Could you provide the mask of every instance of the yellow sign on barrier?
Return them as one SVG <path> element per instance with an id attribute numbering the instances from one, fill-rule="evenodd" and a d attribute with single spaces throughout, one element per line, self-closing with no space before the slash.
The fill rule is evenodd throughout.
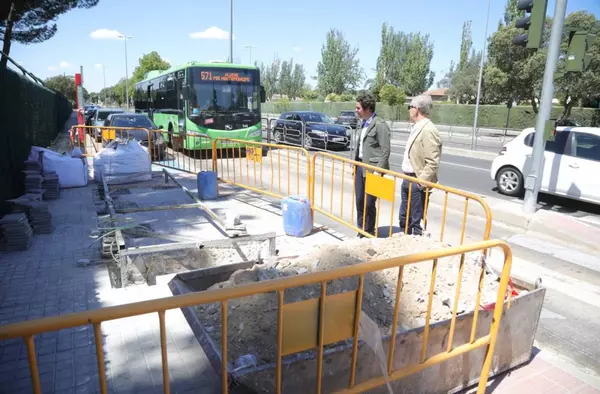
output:
<path id="1" fill-rule="evenodd" d="M 376 197 L 390 202 L 394 201 L 395 187 L 395 183 L 394 179 L 385 178 L 381 175 L 377 175 L 367 172 L 366 179 L 366 193 L 372 195 Z"/>
<path id="2" fill-rule="evenodd" d="M 112 140 L 116 139 L 116 130 L 114 129 L 103 129 L 102 132 L 102 139 L 105 140 Z"/>
<path id="3" fill-rule="evenodd" d="M 258 163 L 262 162 L 262 148 L 263 147 L 260 146 L 256 147 L 246 147 L 246 156 L 247 160 L 253 161 Z"/>

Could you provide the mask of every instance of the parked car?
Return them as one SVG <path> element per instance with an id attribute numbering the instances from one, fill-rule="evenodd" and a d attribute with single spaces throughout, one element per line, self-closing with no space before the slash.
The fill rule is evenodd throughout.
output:
<path id="1" fill-rule="evenodd" d="M 354 110 L 350 110 L 348 111 L 341 111 L 340 115 L 335 119 L 335 123 L 338 124 L 345 125 L 350 127 L 355 130 L 358 126 L 359 122 L 359 120 Z"/>
<path id="2" fill-rule="evenodd" d="M 113 113 L 108 116 L 104 123 L 105 127 L 123 127 L 134 128 L 133 130 L 120 133 L 116 131 L 115 135 L 124 139 L 128 138 L 138 140 L 142 146 L 149 147 L 148 138 L 149 134 L 143 129 L 147 129 L 150 133 L 150 138 L 152 143 L 151 148 L 153 155 L 153 159 L 158 160 L 164 160 L 166 152 L 165 141 L 162 132 L 158 131 L 160 128 L 156 126 L 152 120 L 145 114 L 133 113 Z M 136 129 L 138 127 L 141 129 Z"/>
<path id="3" fill-rule="evenodd" d="M 103 126 L 107 118 L 112 114 L 116 114 L 125 113 L 125 110 L 120 108 L 98 108 L 90 119 L 90 125 L 99 127 Z M 102 138 L 101 135 L 101 129 L 97 128 L 99 129 L 95 129 L 95 133 L 97 141 L 100 142 Z"/>
<path id="4" fill-rule="evenodd" d="M 582 127 L 557 127 L 554 141 L 547 141 L 545 145 L 543 173 L 541 183 L 541 192 L 583 201 L 600 204 L 600 138 L 600 128 Z M 503 147 L 499 155 L 492 163 L 490 176 L 496 181 L 500 193 L 512 196 L 520 196 L 524 190 L 524 177 L 528 174 L 531 167 L 531 158 L 535 129 L 527 128 L 518 136 Z"/>
<path id="5" fill-rule="evenodd" d="M 306 148 L 323 148 L 327 149 L 332 148 L 344 149 L 348 147 L 350 143 L 350 132 L 346 127 L 336 124 L 326 115 L 322 113 L 310 111 L 292 111 L 281 114 L 273 129 L 273 138 L 276 143 L 282 143 L 287 142 L 302 145 Z M 304 140 L 302 137 L 302 125 L 306 126 Z"/>

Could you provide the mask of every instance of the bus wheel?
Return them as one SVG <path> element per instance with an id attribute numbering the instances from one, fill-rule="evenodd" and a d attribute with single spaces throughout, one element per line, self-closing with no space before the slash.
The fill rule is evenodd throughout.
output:
<path id="1" fill-rule="evenodd" d="M 170 123 L 168 127 L 168 132 L 166 142 L 168 147 L 171 148 L 173 147 L 172 142 L 173 128 L 172 124 Z"/>

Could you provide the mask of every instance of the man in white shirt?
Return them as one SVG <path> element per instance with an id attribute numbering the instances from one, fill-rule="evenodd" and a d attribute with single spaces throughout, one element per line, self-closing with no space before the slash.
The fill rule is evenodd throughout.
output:
<path id="1" fill-rule="evenodd" d="M 402 163 L 402 171 L 406 175 L 426 182 L 437 183 L 437 172 L 439 167 L 442 145 L 438 130 L 429 118 L 432 107 L 431 97 L 427 95 L 421 95 L 412 99 L 408 108 L 410 121 L 414 123 L 407 142 Z M 402 200 L 399 218 L 399 225 L 402 232 L 406 230 L 407 234 L 422 235 L 423 230 L 421 226 L 426 202 L 426 188 L 421 183 L 404 180 L 401 187 Z M 410 194 L 410 212 L 407 218 L 409 192 Z"/>
<path id="2" fill-rule="evenodd" d="M 368 93 L 358 95 L 356 105 L 356 112 L 359 118 L 363 119 L 360 135 L 357 144 L 354 160 L 384 169 L 389 169 L 390 143 L 390 129 L 386 122 L 377 116 L 375 112 L 376 101 L 374 96 Z M 357 226 L 361 231 L 358 236 L 363 237 L 367 234 L 374 235 L 377 212 L 376 205 L 376 197 L 365 193 L 366 179 L 366 173 L 371 171 L 365 171 L 364 167 L 356 166 L 355 177 L 355 186 L 357 221 Z M 366 200 L 366 211 L 365 208 L 365 198 Z"/>

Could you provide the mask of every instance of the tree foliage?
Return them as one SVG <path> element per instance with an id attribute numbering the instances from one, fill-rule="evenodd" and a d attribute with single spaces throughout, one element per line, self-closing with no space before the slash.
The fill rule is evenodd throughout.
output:
<path id="1" fill-rule="evenodd" d="M 505 26 L 513 25 L 516 21 L 516 20 L 524 16 L 524 11 L 518 10 L 518 0 L 508 0 L 506 6 L 505 5 L 504 22 Z"/>
<path id="2" fill-rule="evenodd" d="M 323 45 L 321 51 L 321 60 L 317 65 L 317 83 L 319 91 L 325 95 L 331 93 L 341 94 L 346 91 L 356 89 L 363 76 L 363 71 L 359 63 L 358 54 L 358 48 L 352 48 L 338 29 L 331 29 L 327 34 L 326 41 Z"/>
<path id="3" fill-rule="evenodd" d="M 46 86 L 58 92 L 69 99 L 69 100 L 76 103 L 76 90 L 74 78 L 70 76 L 62 75 L 56 75 L 58 76 L 51 77 L 45 80 L 44 82 Z M 84 88 L 83 92 L 84 96 L 84 100 L 87 100 L 89 98 L 89 94 L 85 88 Z"/>
<path id="4" fill-rule="evenodd" d="M 129 94 L 132 98 L 135 84 L 143 80 L 146 74 L 150 71 L 157 70 L 161 71 L 169 68 L 170 64 L 162 58 L 155 50 L 151 52 L 143 55 L 139 59 L 138 66 L 134 70 L 130 81 L 129 82 Z"/>
<path id="5" fill-rule="evenodd" d="M 99 0 L 17 0 L 11 1 L 3 0 L 10 4 L 9 12 L 6 18 L 0 18 L 0 35 L 3 41 L 3 52 L 8 56 L 10 52 L 11 41 L 15 41 L 24 44 L 39 43 L 47 40 L 54 36 L 57 30 L 57 26 L 55 22 L 58 16 L 76 8 L 89 8 L 95 6 Z M 6 66 L 7 60 L 3 55 L 0 64 L 0 70 L 4 70 Z"/>
<path id="6" fill-rule="evenodd" d="M 460 57 L 458 66 L 458 70 L 462 69 L 466 66 L 470 59 L 469 57 L 471 54 L 472 44 L 473 46 L 471 27 L 472 21 L 468 20 L 470 21 L 465 21 L 463 25 L 462 36 L 460 53 Z"/>
<path id="7" fill-rule="evenodd" d="M 407 34 L 401 31 L 397 32 L 391 27 L 384 23 L 382 27 L 380 54 L 377 61 L 376 77 L 373 89 L 377 94 L 381 88 L 387 84 L 403 89 L 406 94 L 415 95 L 422 93 L 432 84 L 435 74 L 430 68 L 433 55 L 433 42 L 430 42 L 429 35 L 422 35 L 418 33 Z"/>
<path id="8" fill-rule="evenodd" d="M 572 109 L 576 105 L 582 105 L 594 101 L 600 100 L 600 38 L 597 38 L 588 53 L 591 57 L 589 67 L 584 71 L 564 74 L 555 84 L 555 95 L 560 98 L 564 106 L 564 111 L 561 117 L 565 119 L 569 117 Z M 565 28 L 573 28 L 600 36 L 600 21 L 592 14 L 587 11 L 578 11 L 568 15 L 565 22 Z M 567 40 L 565 39 L 562 46 L 562 53 L 566 53 L 567 49 Z M 564 60 L 560 65 L 559 71 L 564 71 Z"/>
<path id="9" fill-rule="evenodd" d="M 477 93 L 479 78 L 479 73 L 482 54 L 481 52 L 477 52 L 473 49 L 470 55 L 462 67 L 457 70 L 452 74 L 450 86 L 448 94 L 451 99 L 456 100 L 457 104 L 462 103 L 467 104 L 472 103 L 475 101 Z"/>
<path id="10" fill-rule="evenodd" d="M 380 90 L 380 100 L 385 103 L 392 106 L 402 104 L 405 102 L 406 96 L 403 90 L 398 88 L 392 84 L 388 83 L 383 86 Z"/>
<path id="11" fill-rule="evenodd" d="M 271 64 L 267 64 L 261 63 L 260 68 L 261 80 L 265 88 L 267 100 L 271 100 L 274 94 L 278 93 L 279 89 L 280 69 L 280 63 L 278 59 L 275 59 Z"/>

